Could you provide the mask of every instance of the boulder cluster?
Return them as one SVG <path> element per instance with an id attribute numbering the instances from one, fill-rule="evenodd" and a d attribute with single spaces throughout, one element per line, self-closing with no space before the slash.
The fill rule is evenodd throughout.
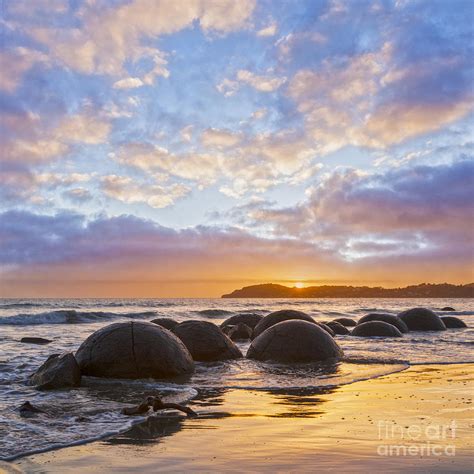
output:
<path id="1" fill-rule="evenodd" d="M 252 313 L 237 314 L 228 318 L 219 326 L 204 320 L 188 320 L 180 323 L 172 318 L 159 318 L 149 322 L 128 321 L 108 325 L 91 334 L 81 345 L 75 354 L 69 353 L 51 355 L 30 378 L 30 383 L 41 389 L 54 389 L 79 386 L 82 375 L 100 377 L 123 378 L 153 378 L 162 379 L 187 376 L 193 373 L 195 361 L 213 362 L 240 358 L 244 356 L 234 341 L 251 341 L 246 357 L 257 360 L 290 363 L 336 361 L 343 357 L 343 351 L 335 340 L 336 336 L 368 337 L 402 337 L 410 331 L 440 331 L 467 327 L 462 320 L 453 316 L 441 317 L 431 310 L 424 308 L 412 308 L 397 315 L 385 313 L 370 313 L 356 321 L 345 316 L 325 323 L 318 322 L 302 311 L 288 310 L 277 311 L 264 316 Z"/>

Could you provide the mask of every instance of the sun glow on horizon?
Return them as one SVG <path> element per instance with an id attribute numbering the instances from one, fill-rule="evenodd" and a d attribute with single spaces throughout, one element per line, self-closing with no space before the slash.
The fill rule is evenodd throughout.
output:
<path id="1" fill-rule="evenodd" d="M 302 282 L 296 282 L 294 285 L 294 287 L 300 289 L 305 288 L 306 285 Z"/>

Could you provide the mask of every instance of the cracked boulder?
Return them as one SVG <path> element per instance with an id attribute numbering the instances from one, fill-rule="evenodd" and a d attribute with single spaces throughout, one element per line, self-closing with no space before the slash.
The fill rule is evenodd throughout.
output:
<path id="1" fill-rule="evenodd" d="M 239 349 L 231 339 L 216 325 L 210 322 L 198 320 L 189 320 L 181 323 L 172 330 L 176 335 L 182 341 L 189 351 L 195 361 L 213 361 L 242 358 L 242 354 Z"/>
<path id="2" fill-rule="evenodd" d="M 257 337 L 252 342 L 247 354 L 248 358 L 266 361 L 272 361 L 288 363 L 311 362 L 315 362 L 338 359 L 343 356 L 343 351 L 329 334 L 323 329 L 316 324 L 303 320 L 288 320 L 273 325 L 264 331 Z"/>
<path id="3" fill-rule="evenodd" d="M 272 326 L 281 322 L 289 320 L 302 320 L 306 321 L 310 323 L 316 324 L 314 320 L 307 314 L 303 312 L 294 310 L 281 310 L 269 314 L 262 319 L 254 328 L 253 337 L 255 338 L 261 334 L 267 329 Z"/>
<path id="4" fill-rule="evenodd" d="M 194 365 L 191 355 L 182 342 L 173 334 L 169 331 L 156 324 L 145 322 L 122 322 L 109 325 L 96 331 L 85 340 L 79 348 L 76 354 L 76 358 L 83 375 L 116 378 L 167 378 L 192 373 L 194 369 Z"/>

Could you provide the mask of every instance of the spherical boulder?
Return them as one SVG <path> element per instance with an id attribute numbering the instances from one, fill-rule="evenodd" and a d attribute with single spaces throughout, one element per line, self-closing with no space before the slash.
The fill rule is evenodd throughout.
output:
<path id="1" fill-rule="evenodd" d="M 48 357 L 47 359 L 30 378 L 30 383 L 37 386 L 37 388 L 43 390 L 56 389 L 79 386 L 81 381 L 81 372 L 73 353 L 64 353 L 62 354 L 54 354 Z"/>
<path id="2" fill-rule="evenodd" d="M 327 326 L 331 328 L 336 335 L 346 335 L 350 334 L 350 331 L 343 325 L 336 321 L 331 321 L 326 323 Z"/>
<path id="3" fill-rule="evenodd" d="M 223 327 L 222 330 L 228 337 L 234 341 L 239 341 L 247 340 L 251 339 L 252 333 L 253 332 L 251 328 L 245 324 L 239 323 L 235 325 L 228 325 Z"/>
<path id="4" fill-rule="evenodd" d="M 409 332 L 409 329 L 405 323 L 399 318 L 396 315 L 384 313 L 371 313 L 364 316 L 358 321 L 358 325 L 365 322 L 374 321 L 382 321 L 390 324 L 398 328 L 401 333 L 405 333 Z"/>
<path id="5" fill-rule="evenodd" d="M 336 335 L 336 334 L 331 327 L 324 323 L 320 322 L 316 322 L 316 324 L 324 330 L 333 337 Z"/>
<path id="6" fill-rule="evenodd" d="M 357 322 L 354 320 L 350 318 L 344 317 L 340 317 L 342 318 L 337 318 L 332 321 L 334 321 L 339 323 L 346 327 L 352 327 L 357 325 Z"/>
<path id="7" fill-rule="evenodd" d="M 441 319 L 447 328 L 450 329 L 466 328 L 468 326 L 461 319 L 456 317 L 450 316 L 444 316 L 446 317 L 441 317 Z"/>
<path id="8" fill-rule="evenodd" d="M 216 325 L 210 322 L 198 320 L 189 320 L 179 324 L 174 328 L 173 332 L 184 344 L 188 349 L 195 361 L 214 361 L 241 358 L 242 354 L 238 348 L 230 338 Z"/>
<path id="9" fill-rule="evenodd" d="M 402 337 L 403 335 L 398 329 L 398 328 L 388 323 L 381 321 L 369 321 L 357 325 L 351 332 L 351 336 L 364 337 Z"/>
<path id="10" fill-rule="evenodd" d="M 439 331 L 446 330 L 446 326 L 438 315 L 429 309 L 423 308 L 414 308 L 398 314 L 398 316 L 407 326 L 412 331 Z"/>
<path id="11" fill-rule="evenodd" d="M 171 318 L 162 317 L 164 318 L 157 318 L 150 321 L 151 323 L 156 324 L 166 329 L 171 330 L 179 324 L 178 321 L 175 320 Z"/>
<path id="12" fill-rule="evenodd" d="M 117 378 L 165 378 L 192 373 L 194 369 L 194 365 L 191 355 L 184 345 L 176 336 L 166 329 L 158 325 L 147 322 L 139 322 L 129 321 L 109 325 L 96 331 L 83 342 L 75 355 L 83 375 Z"/>
<path id="13" fill-rule="evenodd" d="M 255 327 L 253 333 L 253 338 L 257 337 L 264 331 L 270 327 L 278 323 L 289 320 L 303 320 L 315 324 L 315 320 L 305 313 L 300 311 L 290 310 L 281 310 L 269 314 L 262 319 Z"/>
<path id="14" fill-rule="evenodd" d="M 253 330 L 258 323 L 262 320 L 263 316 L 253 313 L 242 313 L 240 314 L 234 315 L 230 317 L 224 321 L 220 324 L 221 329 L 226 326 L 230 326 L 238 324 L 245 324 Z"/>
<path id="15" fill-rule="evenodd" d="M 323 361 L 331 359 L 338 359 L 343 356 L 342 350 L 328 333 L 316 324 L 303 320 L 287 320 L 273 325 L 264 331 L 252 341 L 247 354 L 248 358 L 265 361 L 288 362 L 314 362 Z"/>

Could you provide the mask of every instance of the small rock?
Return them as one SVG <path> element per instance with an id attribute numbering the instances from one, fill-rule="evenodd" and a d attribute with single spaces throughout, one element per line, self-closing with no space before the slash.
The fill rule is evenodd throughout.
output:
<path id="1" fill-rule="evenodd" d="M 52 340 L 47 339 L 39 337 L 23 337 L 20 341 L 20 343 L 40 344 L 48 344 L 52 342 Z"/>
<path id="2" fill-rule="evenodd" d="M 465 328 L 468 326 L 461 319 L 456 317 L 450 316 L 441 317 L 441 318 L 447 329 L 454 329 Z"/>

